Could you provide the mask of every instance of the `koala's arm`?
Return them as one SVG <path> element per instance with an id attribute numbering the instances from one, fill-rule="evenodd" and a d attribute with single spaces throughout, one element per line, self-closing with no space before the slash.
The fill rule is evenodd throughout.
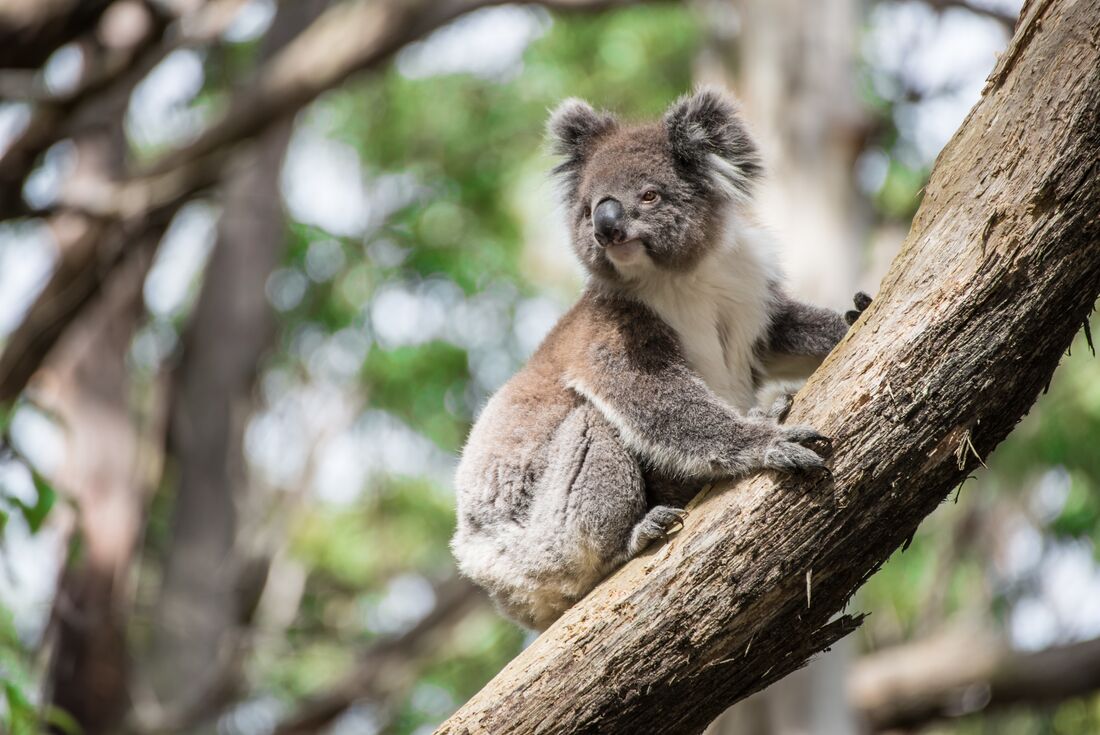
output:
<path id="1" fill-rule="evenodd" d="M 629 448 L 648 463 L 674 475 L 686 478 L 705 478 L 743 474 L 765 468 L 792 472 L 813 470 L 824 466 L 820 455 L 802 444 L 826 440 L 823 436 L 806 426 L 785 426 L 741 416 L 714 394 L 684 360 L 677 338 L 668 327 L 644 307 L 632 304 L 605 306 L 595 327 L 581 341 L 566 372 L 566 383 L 598 409 L 614 425 Z"/>
<path id="2" fill-rule="evenodd" d="M 857 293 L 854 299 L 856 310 L 849 311 L 843 316 L 832 310 L 800 302 L 789 297 L 777 289 L 773 297 L 772 319 L 761 353 L 764 368 L 771 379 L 800 379 L 806 377 L 815 370 L 846 333 L 849 327 L 870 303 L 871 299 L 864 292 Z"/>

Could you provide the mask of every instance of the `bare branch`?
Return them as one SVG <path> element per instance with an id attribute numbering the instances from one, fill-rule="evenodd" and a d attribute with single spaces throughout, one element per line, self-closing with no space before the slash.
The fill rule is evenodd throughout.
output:
<path id="1" fill-rule="evenodd" d="M 41 155 L 61 139 L 78 134 L 85 128 L 121 118 L 133 89 L 154 67 L 175 50 L 210 43 L 224 32 L 243 0 L 208 0 L 187 16 L 180 19 L 173 33 L 168 34 L 171 18 L 154 5 L 146 5 L 148 16 L 143 32 L 127 44 L 112 48 L 99 48 L 87 63 L 89 68 L 75 90 L 61 94 L 47 94 L 23 71 L 5 72 L 0 77 L 0 89 L 7 86 L 20 97 L 36 101 L 31 119 L 25 129 L 0 155 L 0 220 L 16 216 L 35 216 L 39 214 L 26 206 L 22 198 L 22 186 Z M 100 216 L 116 216 L 126 207 L 113 198 L 134 198 L 118 191 L 122 186 L 107 180 L 93 188 L 99 204 L 69 199 L 54 208 L 83 211 Z M 131 190 L 145 188 L 145 181 L 127 187 Z"/>

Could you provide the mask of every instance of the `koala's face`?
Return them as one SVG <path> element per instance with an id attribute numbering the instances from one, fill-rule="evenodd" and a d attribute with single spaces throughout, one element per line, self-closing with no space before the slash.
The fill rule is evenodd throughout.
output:
<path id="1" fill-rule="evenodd" d="M 621 126 L 611 115 L 596 112 L 585 103 L 573 100 L 563 103 L 551 117 L 550 128 L 558 152 L 567 158 L 555 171 L 563 177 L 574 249 L 588 271 L 602 281 L 631 282 L 655 271 L 683 272 L 692 269 L 718 240 L 728 204 L 747 197 L 749 185 L 759 172 L 756 150 L 738 116 L 734 101 L 720 92 L 704 90 L 675 103 L 660 122 L 630 127 Z"/>

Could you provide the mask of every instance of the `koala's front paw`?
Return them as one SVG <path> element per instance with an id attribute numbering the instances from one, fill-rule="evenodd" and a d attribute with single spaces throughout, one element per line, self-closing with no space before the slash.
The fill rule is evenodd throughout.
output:
<path id="1" fill-rule="evenodd" d="M 683 527 L 683 518 L 689 514 L 686 510 L 669 506 L 658 505 L 649 510 L 645 517 L 634 527 L 629 546 L 630 557 L 636 555 L 646 548 L 652 541 L 667 538 L 669 531 L 678 526 L 677 530 Z"/>
<path id="2" fill-rule="evenodd" d="M 764 455 L 764 464 L 766 468 L 794 474 L 799 474 L 826 470 L 824 460 L 819 452 L 827 454 L 831 447 L 831 440 L 808 426 L 782 426 L 777 428 L 775 436 L 766 448 Z M 816 451 L 807 446 L 807 444 L 815 445 Z"/>
<path id="3" fill-rule="evenodd" d="M 853 301 L 856 310 L 850 310 L 845 313 L 844 318 L 849 326 L 853 325 L 872 302 L 872 298 L 864 292 L 861 291 L 854 294 Z"/>

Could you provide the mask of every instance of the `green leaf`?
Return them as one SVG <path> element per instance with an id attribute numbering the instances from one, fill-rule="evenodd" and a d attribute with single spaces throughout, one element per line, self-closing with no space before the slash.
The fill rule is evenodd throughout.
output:
<path id="1" fill-rule="evenodd" d="M 0 403 L 0 436 L 6 435 L 16 411 L 16 405 L 14 401 L 9 403 Z"/>
<path id="2" fill-rule="evenodd" d="M 36 503 L 32 506 L 18 500 L 14 501 L 20 509 L 32 533 L 36 533 L 40 529 L 56 500 L 57 494 L 51 485 L 37 472 L 33 472 L 33 480 L 37 495 Z"/>
<path id="3" fill-rule="evenodd" d="M 59 730 L 70 735 L 81 735 L 83 731 L 78 722 L 67 712 L 54 706 L 48 707 L 44 718 L 46 723 L 53 726 L 55 730 Z"/>
<path id="4" fill-rule="evenodd" d="M 13 683 L 4 683 L 4 689 L 8 706 L 8 732 L 12 735 L 39 735 L 41 730 L 37 713 L 34 707 L 20 690 Z"/>

